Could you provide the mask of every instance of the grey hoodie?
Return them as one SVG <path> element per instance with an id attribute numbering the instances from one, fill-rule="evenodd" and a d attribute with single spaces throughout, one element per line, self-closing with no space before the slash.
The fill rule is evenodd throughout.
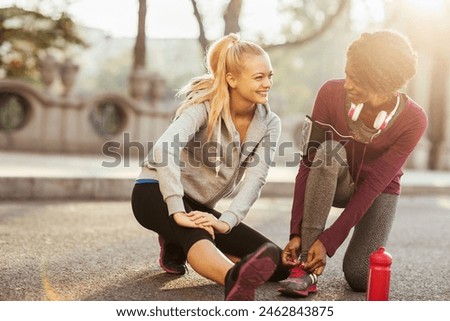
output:
<path id="1" fill-rule="evenodd" d="M 216 126 L 209 142 L 207 140 L 207 123 L 210 104 L 206 102 L 201 104 L 187 108 L 179 117 L 175 119 L 155 144 L 144 161 L 142 169 L 138 179 L 154 179 L 159 181 L 160 189 L 169 211 L 169 215 L 179 212 L 186 212 L 182 199 L 184 195 L 208 207 L 213 208 L 217 202 L 232 193 L 240 182 L 240 189 L 228 208 L 219 219 L 227 223 L 232 228 L 244 219 L 250 208 L 259 197 L 261 189 L 265 183 L 269 168 L 274 156 L 281 130 L 281 123 L 279 118 L 275 113 L 271 112 L 268 105 L 258 105 L 242 146 L 240 142 L 240 136 L 232 122 L 228 123 L 222 118 L 220 124 Z"/>

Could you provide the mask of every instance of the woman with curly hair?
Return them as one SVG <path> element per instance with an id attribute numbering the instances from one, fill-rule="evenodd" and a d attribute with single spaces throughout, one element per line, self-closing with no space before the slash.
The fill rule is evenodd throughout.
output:
<path id="1" fill-rule="evenodd" d="M 427 118 L 422 108 L 400 90 L 415 74 L 417 58 L 407 39 L 397 32 L 385 30 L 372 33 L 364 33 L 350 45 L 347 53 L 346 78 L 327 81 L 318 92 L 310 120 L 310 125 L 313 129 L 296 178 L 291 218 L 290 239 L 282 253 L 282 263 L 291 267 L 290 277 L 280 282 L 280 293 L 296 296 L 304 296 L 317 291 L 318 276 L 323 273 L 327 256 L 332 257 L 354 227 L 354 231 L 344 256 L 343 269 L 346 280 L 354 291 L 366 291 L 370 254 L 379 247 L 386 244 L 394 218 L 400 190 L 400 180 L 405 162 L 419 141 L 427 127 Z M 326 222 L 332 206 L 344 209 L 337 219 L 326 229 Z"/>

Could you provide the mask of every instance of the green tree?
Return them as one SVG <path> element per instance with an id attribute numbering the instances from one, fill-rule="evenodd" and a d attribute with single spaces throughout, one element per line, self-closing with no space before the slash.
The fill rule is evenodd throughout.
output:
<path id="1" fill-rule="evenodd" d="M 37 11 L 26 10 L 15 6 L 14 7 L 0 8 L 0 69 L 4 76 L 10 77 L 30 79 L 35 80 L 37 77 L 37 70 L 39 59 L 47 50 L 52 49 L 62 51 L 70 45 L 76 45 L 86 47 L 87 45 L 77 34 L 75 25 L 71 18 L 65 13 L 61 13 L 59 17 L 55 18 L 45 15 Z"/>

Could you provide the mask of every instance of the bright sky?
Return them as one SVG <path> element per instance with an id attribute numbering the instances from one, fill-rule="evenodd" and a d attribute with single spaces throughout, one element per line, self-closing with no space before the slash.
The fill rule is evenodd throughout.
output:
<path id="1" fill-rule="evenodd" d="M 138 6 L 138 0 L 72 0 L 68 10 L 72 18 L 79 24 L 104 30 L 116 37 L 135 37 L 137 30 Z M 147 36 L 157 38 L 198 38 L 198 25 L 193 14 L 191 0 L 147 0 Z M 257 26 L 262 31 L 273 32 L 273 25 L 265 22 L 279 20 L 276 14 L 276 0 L 245 0 L 243 10 L 244 14 L 241 24 Z M 212 14 L 205 17 L 210 20 L 214 19 L 208 29 L 207 37 L 215 38 L 220 36 L 224 26 L 213 21 L 220 21 L 220 16 Z M 39 0 L 2 0 L 1 6 L 17 4 L 25 8 L 35 8 Z M 209 6 L 204 11 L 213 13 L 218 12 L 222 8 L 224 0 L 217 1 L 202 1 L 200 4 Z M 59 0 L 46 1 L 54 5 L 39 4 L 40 8 L 51 12 L 53 7 L 58 9 Z M 64 8 L 59 5 L 59 9 Z"/>
<path id="2" fill-rule="evenodd" d="M 115 37 L 135 37 L 137 30 L 138 0 L 69 0 L 71 3 L 69 7 L 69 12 L 75 23 L 103 30 Z M 191 0 L 147 0 L 147 36 L 153 38 L 196 38 L 198 34 L 198 25 L 193 14 Z M 244 30 L 252 34 L 263 32 L 270 41 L 270 35 L 279 34 L 281 25 L 280 18 L 277 14 L 277 0 L 244 0 L 240 23 Z M 202 11 L 210 13 L 204 17 L 208 23 L 207 38 L 212 39 L 220 37 L 223 31 L 223 24 L 215 22 L 221 22 L 221 17 L 217 14 L 223 6 L 224 0 L 204 1 L 199 2 L 209 7 L 201 7 Z M 363 24 L 367 19 L 368 5 L 371 19 L 381 20 L 383 16 L 381 1 L 353 1 L 352 6 L 352 14 L 357 24 L 359 19 Z M 60 11 L 65 7 L 61 5 L 64 0 L 2 0 L 1 7 L 17 4 L 25 8 L 35 8 L 38 3 L 40 8 L 49 12 Z M 410 4 L 422 10 L 432 9 L 441 6 L 445 0 L 407 0 Z"/>
<path id="3" fill-rule="evenodd" d="M 73 16 L 80 24 L 105 30 L 114 36 L 135 37 L 137 30 L 138 6 L 138 0 L 78 0 L 70 6 L 70 11 Z M 189 13 L 193 11 L 189 0 L 147 0 L 147 17 L 146 21 L 147 27 L 147 37 L 170 38 L 176 36 L 183 38 L 194 38 L 198 33 L 198 29 L 195 23 L 195 17 Z"/>

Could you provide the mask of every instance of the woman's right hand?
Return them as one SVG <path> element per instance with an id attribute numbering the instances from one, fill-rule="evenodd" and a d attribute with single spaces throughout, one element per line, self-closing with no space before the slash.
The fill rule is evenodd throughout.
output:
<path id="1" fill-rule="evenodd" d="M 301 240 L 300 236 L 293 236 L 292 238 L 287 244 L 282 252 L 281 259 L 282 259 L 282 263 L 283 265 L 292 267 L 296 266 L 301 263 L 298 259 L 298 258 L 300 251 Z"/>
<path id="2" fill-rule="evenodd" d="M 211 235 L 214 240 L 215 236 L 214 230 L 212 226 L 208 226 L 198 225 L 189 218 L 185 212 L 178 212 L 173 214 L 173 218 L 176 223 L 180 226 L 192 228 L 201 228 L 205 230 Z"/>

